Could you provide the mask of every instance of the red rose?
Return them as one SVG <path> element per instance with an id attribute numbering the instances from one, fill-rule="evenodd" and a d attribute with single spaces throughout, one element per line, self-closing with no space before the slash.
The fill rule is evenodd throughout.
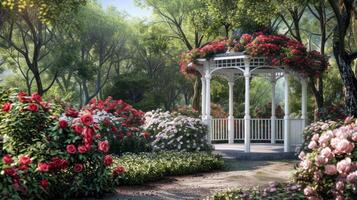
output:
<path id="1" fill-rule="evenodd" d="M 61 129 L 65 129 L 68 125 L 67 121 L 63 120 L 60 120 L 59 122 L 59 126 Z"/>
<path id="2" fill-rule="evenodd" d="M 113 162 L 113 160 L 111 156 L 110 155 L 106 155 L 104 158 L 103 162 L 105 166 L 110 166 Z"/>
<path id="3" fill-rule="evenodd" d="M 42 97 L 37 93 L 33 93 L 31 96 L 31 100 L 35 102 L 39 102 L 37 103 L 42 102 Z"/>
<path id="4" fill-rule="evenodd" d="M 125 172 L 125 168 L 122 166 L 117 166 L 113 171 L 114 174 L 118 175 L 119 174 L 123 174 Z"/>
<path id="5" fill-rule="evenodd" d="M 72 127 L 75 133 L 80 134 L 82 133 L 83 129 L 84 128 L 80 125 L 73 125 Z"/>
<path id="6" fill-rule="evenodd" d="M 59 168 L 63 169 L 66 169 L 68 166 L 68 161 L 66 159 L 62 159 L 61 162 L 61 167 Z"/>
<path id="7" fill-rule="evenodd" d="M 88 113 L 89 114 L 84 114 L 84 115 L 80 117 L 82 118 L 80 118 L 82 123 L 87 126 L 89 126 L 93 124 L 93 119 L 92 115 Z"/>
<path id="8" fill-rule="evenodd" d="M 112 129 L 112 132 L 116 133 L 118 130 L 115 126 L 112 126 L 111 131 Z"/>
<path id="9" fill-rule="evenodd" d="M 12 176 L 16 176 L 16 170 L 13 168 L 5 168 L 4 171 L 5 175 Z"/>
<path id="10" fill-rule="evenodd" d="M 75 154 L 76 153 L 76 149 L 75 145 L 71 144 L 66 146 L 66 151 L 70 154 Z"/>
<path id="11" fill-rule="evenodd" d="M 36 104 L 32 104 L 32 102 L 28 107 L 27 109 L 32 112 L 38 112 L 39 109 L 37 105 Z"/>
<path id="12" fill-rule="evenodd" d="M 95 131 L 91 128 L 84 128 L 82 134 L 84 138 L 84 143 L 87 144 L 91 145 L 92 144 L 92 140 L 94 139 L 92 139 L 95 133 Z"/>
<path id="13" fill-rule="evenodd" d="M 48 172 L 49 171 L 49 167 L 51 167 L 46 163 L 40 162 L 39 164 L 38 162 L 37 170 L 41 172 Z"/>
<path id="14" fill-rule="evenodd" d="M 109 144 L 107 140 L 99 142 L 98 146 L 98 150 L 105 153 L 108 152 L 109 148 Z"/>
<path id="15" fill-rule="evenodd" d="M 20 156 L 19 159 L 19 163 L 23 165 L 28 165 L 32 163 L 32 161 L 29 156 L 23 155 L 25 156 Z"/>
<path id="16" fill-rule="evenodd" d="M 2 111 L 5 112 L 9 112 L 11 110 L 12 106 L 13 105 L 9 102 L 7 102 L 3 104 L 2 107 Z"/>
<path id="17" fill-rule="evenodd" d="M 29 167 L 26 165 L 20 165 L 18 168 L 19 170 L 24 171 L 28 170 Z"/>
<path id="18" fill-rule="evenodd" d="M 8 155 L 5 155 L 2 159 L 5 164 L 10 164 L 14 161 L 13 160 L 11 156 L 7 154 Z"/>
<path id="19" fill-rule="evenodd" d="M 78 117 L 78 113 L 79 115 L 78 111 L 73 108 L 68 108 L 70 109 L 67 109 L 65 114 L 66 116 L 75 118 Z"/>
<path id="20" fill-rule="evenodd" d="M 47 179 L 43 179 L 40 181 L 40 185 L 44 188 L 47 188 L 49 185 L 49 183 Z"/>
<path id="21" fill-rule="evenodd" d="M 74 172 L 79 173 L 84 170 L 82 169 L 84 168 L 82 164 L 75 164 L 73 168 Z"/>
<path id="22" fill-rule="evenodd" d="M 106 117 L 103 121 L 103 125 L 107 127 L 111 124 L 110 120 L 107 118 Z"/>
<path id="23" fill-rule="evenodd" d="M 22 101 L 23 103 L 27 101 L 26 97 L 27 99 L 27 94 L 26 93 L 21 91 L 21 93 L 20 91 L 17 95 L 17 97 L 21 103 Z"/>
<path id="24" fill-rule="evenodd" d="M 78 148 L 78 152 L 80 153 L 84 153 L 88 151 L 87 150 L 86 146 L 82 145 L 81 144 Z"/>
<path id="25" fill-rule="evenodd" d="M 102 138 L 101 137 L 101 135 L 99 134 L 97 134 L 95 135 L 96 139 Z"/>

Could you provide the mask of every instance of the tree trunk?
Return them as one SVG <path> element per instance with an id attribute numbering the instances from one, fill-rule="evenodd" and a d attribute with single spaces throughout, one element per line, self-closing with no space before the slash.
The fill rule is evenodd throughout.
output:
<path id="1" fill-rule="evenodd" d="M 196 76 L 195 79 L 194 88 L 194 92 L 192 102 L 192 108 L 199 111 L 200 109 L 200 101 L 201 89 L 201 85 L 200 76 Z"/>

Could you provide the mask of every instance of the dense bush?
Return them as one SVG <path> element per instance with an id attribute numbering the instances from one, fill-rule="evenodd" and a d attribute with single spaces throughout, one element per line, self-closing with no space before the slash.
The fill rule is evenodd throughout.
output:
<path id="1" fill-rule="evenodd" d="M 145 119 L 144 130 L 150 133 L 153 137 L 152 146 L 155 151 L 164 150 L 191 151 L 207 151 L 211 149 L 211 146 L 207 144 L 207 129 L 200 119 L 196 118 L 193 118 L 181 115 L 175 115 L 171 113 L 167 112 L 162 112 L 160 109 L 155 111 L 145 113 Z"/>
<path id="2" fill-rule="evenodd" d="M 145 152 L 150 150 L 149 137 L 148 133 L 144 133 L 141 127 L 144 122 L 144 114 L 142 111 L 135 109 L 130 105 L 126 103 L 121 100 L 113 100 L 110 96 L 105 100 L 98 100 L 94 99 L 87 104 L 83 109 L 95 114 L 96 118 L 94 120 L 101 124 L 101 128 L 99 131 L 108 138 L 111 148 L 110 152 L 116 154 L 121 154 L 125 152 Z"/>
<path id="3" fill-rule="evenodd" d="M 60 117 L 56 114 L 59 110 L 56 105 L 50 104 L 42 100 L 41 96 L 35 94 L 28 96 L 24 93 L 20 93 L 9 97 L 8 101 L 2 104 L 2 109 L 0 115 L 4 115 L 6 119 L 0 122 L 0 132 L 5 138 L 4 150 L 8 153 L 2 158 L 2 169 L 4 173 L 0 175 L 3 182 L 0 185 L 0 190 L 10 197 L 32 198 L 37 199 L 59 197 L 66 198 L 76 196 L 100 196 L 106 191 L 111 189 L 110 182 L 110 172 L 108 167 L 112 162 L 111 156 L 107 154 L 109 149 L 109 145 L 106 137 L 101 135 L 102 122 L 93 120 L 98 117 L 87 111 L 83 111 L 79 112 L 73 109 L 69 109 Z M 16 190 L 9 189 L 11 186 Z M 12 160 L 18 161 L 13 163 Z"/>
<path id="4" fill-rule="evenodd" d="M 356 146 L 357 138 L 357 122 L 351 118 L 347 117 L 343 125 L 330 131 L 328 128 L 330 126 L 326 123 L 323 128 L 318 127 L 311 138 L 308 146 L 309 152 L 301 152 L 300 157 L 301 161 L 299 166 L 295 175 L 296 181 L 304 187 L 304 194 L 310 199 L 357 199 L 357 167 L 356 163 L 357 159 L 357 150 Z"/>
<path id="5" fill-rule="evenodd" d="M 125 169 L 124 173 L 116 173 L 115 180 L 114 180 L 117 185 L 132 185 L 143 184 L 143 183 L 160 179 L 165 176 L 170 175 L 180 175 L 191 174 L 201 172 L 205 172 L 222 169 L 224 164 L 223 159 L 219 156 L 208 153 L 198 152 L 188 153 L 190 152 L 158 152 L 154 153 L 129 154 L 121 157 L 114 157 L 113 170 L 122 171 Z"/>
<path id="6" fill-rule="evenodd" d="M 212 195 L 211 200 L 263 200 L 261 199 L 268 200 L 275 200 L 279 199 L 290 200 L 301 200 L 305 199 L 305 198 L 301 190 L 301 187 L 295 184 L 291 183 L 287 184 L 283 184 L 272 182 L 266 187 L 260 188 L 252 188 L 244 189 L 240 188 L 227 191 L 223 192 L 218 192 Z"/>

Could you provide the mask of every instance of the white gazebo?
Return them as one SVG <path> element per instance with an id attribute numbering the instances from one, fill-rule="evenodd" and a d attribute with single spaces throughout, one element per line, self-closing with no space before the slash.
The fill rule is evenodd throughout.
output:
<path id="1" fill-rule="evenodd" d="M 259 57 L 251 57 L 242 53 L 225 53 L 223 54 L 216 54 L 212 59 L 198 59 L 197 63 L 194 67 L 202 76 L 202 119 L 209 129 L 208 142 L 217 141 L 228 141 L 229 144 L 233 144 L 236 141 L 244 141 L 244 148 L 245 152 L 250 152 L 250 145 L 251 141 L 274 143 L 277 141 L 284 143 L 284 152 L 292 151 L 294 146 L 301 144 L 303 139 L 302 134 L 303 130 L 306 125 L 307 115 L 307 106 L 306 102 L 307 92 L 307 82 L 305 78 L 283 66 L 279 67 L 266 65 L 265 58 Z M 271 83 L 272 97 L 271 118 L 261 119 L 251 118 L 250 113 L 250 78 L 253 76 L 262 76 L 268 79 Z M 210 79 L 214 76 L 219 76 L 223 77 L 228 81 L 229 91 L 229 115 L 227 119 L 215 119 L 211 117 Z M 291 118 L 289 110 L 289 86 L 288 79 L 290 75 L 297 77 L 301 82 L 302 87 L 301 112 L 301 118 Z M 233 117 L 233 95 L 234 81 L 240 77 L 244 77 L 245 81 L 245 114 L 243 119 Z M 284 76 L 285 83 L 284 86 L 284 119 L 278 119 L 275 115 L 276 106 L 275 91 L 276 81 Z M 188 67 L 193 67 L 192 62 Z"/>

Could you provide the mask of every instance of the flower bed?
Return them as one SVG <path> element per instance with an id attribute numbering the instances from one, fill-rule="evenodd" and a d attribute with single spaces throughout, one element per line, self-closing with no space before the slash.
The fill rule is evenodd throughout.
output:
<path id="1" fill-rule="evenodd" d="M 144 130 L 154 137 L 151 143 L 153 150 L 157 151 L 164 150 L 189 151 L 207 151 L 211 150 L 211 146 L 207 144 L 207 129 L 200 119 L 194 118 L 189 117 L 178 114 L 178 115 L 168 112 L 163 112 L 160 110 L 145 113 L 145 119 Z"/>
<path id="2" fill-rule="evenodd" d="M 155 153 L 127 154 L 121 157 L 114 157 L 114 163 L 112 169 L 114 170 L 120 171 L 120 169 L 125 169 L 125 172 L 121 170 L 121 173 L 116 173 L 114 181 L 115 181 L 116 185 L 136 185 L 145 183 L 151 181 L 159 180 L 165 176 L 174 175 L 181 175 L 212 171 L 222 169 L 224 165 L 223 159 L 219 156 L 208 153 L 196 152 L 192 153 L 186 152 L 157 152 Z"/>
<path id="3" fill-rule="evenodd" d="M 328 66 L 327 58 L 323 57 L 318 51 L 307 51 L 305 47 L 299 42 L 282 35 L 267 35 L 261 32 L 259 32 L 252 35 L 244 34 L 239 38 L 227 40 L 221 39 L 211 42 L 200 48 L 194 49 L 181 55 L 180 68 L 181 72 L 185 73 L 197 73 L 194 67 L 198 65 L 197 58 L 203 58 L 210 59 L 216 54 L 230 52 L 242 52 L 253 57 L 265 57 L 268 64 L 272 66 L 286 66 L 295 71 L 296 71 L 305 76 L 319 76 Z M 189 62 L 193 64 L 193 67 L 188 67 Z"/>
<path id="4" fill-rule="evenodd" d="M 263 199 L 267 200 L 286 199 L 297 200 L 301 200 L 305 199 L 303 192 L 301 191 L 301 187 L 297 185 L 292 183 L 286 184 L 271 182 L 268 186 L 264 187 L 258 187 L 245 189 L 241 188 L 229 190 L 224 192 L 218 192 L 212 195 L 210 199 L 213 200 L 259 200 Z"/>
<path id="5" fill-rule="evenodd" d="M 310 140 L 308 147 L 308 151 L 301 152 L 300 157 L 301 161 L 296 173 L 295 176 L 296 181 L 304 187 L 304 193 L 308 199 L 357 199 L 357 150 L 356 146 L 357 138 L 357 121 L 349 117 L 337 128 L 329 129 L 329 124 L 325 123 L 323 128 L 317 128 Z"/>

